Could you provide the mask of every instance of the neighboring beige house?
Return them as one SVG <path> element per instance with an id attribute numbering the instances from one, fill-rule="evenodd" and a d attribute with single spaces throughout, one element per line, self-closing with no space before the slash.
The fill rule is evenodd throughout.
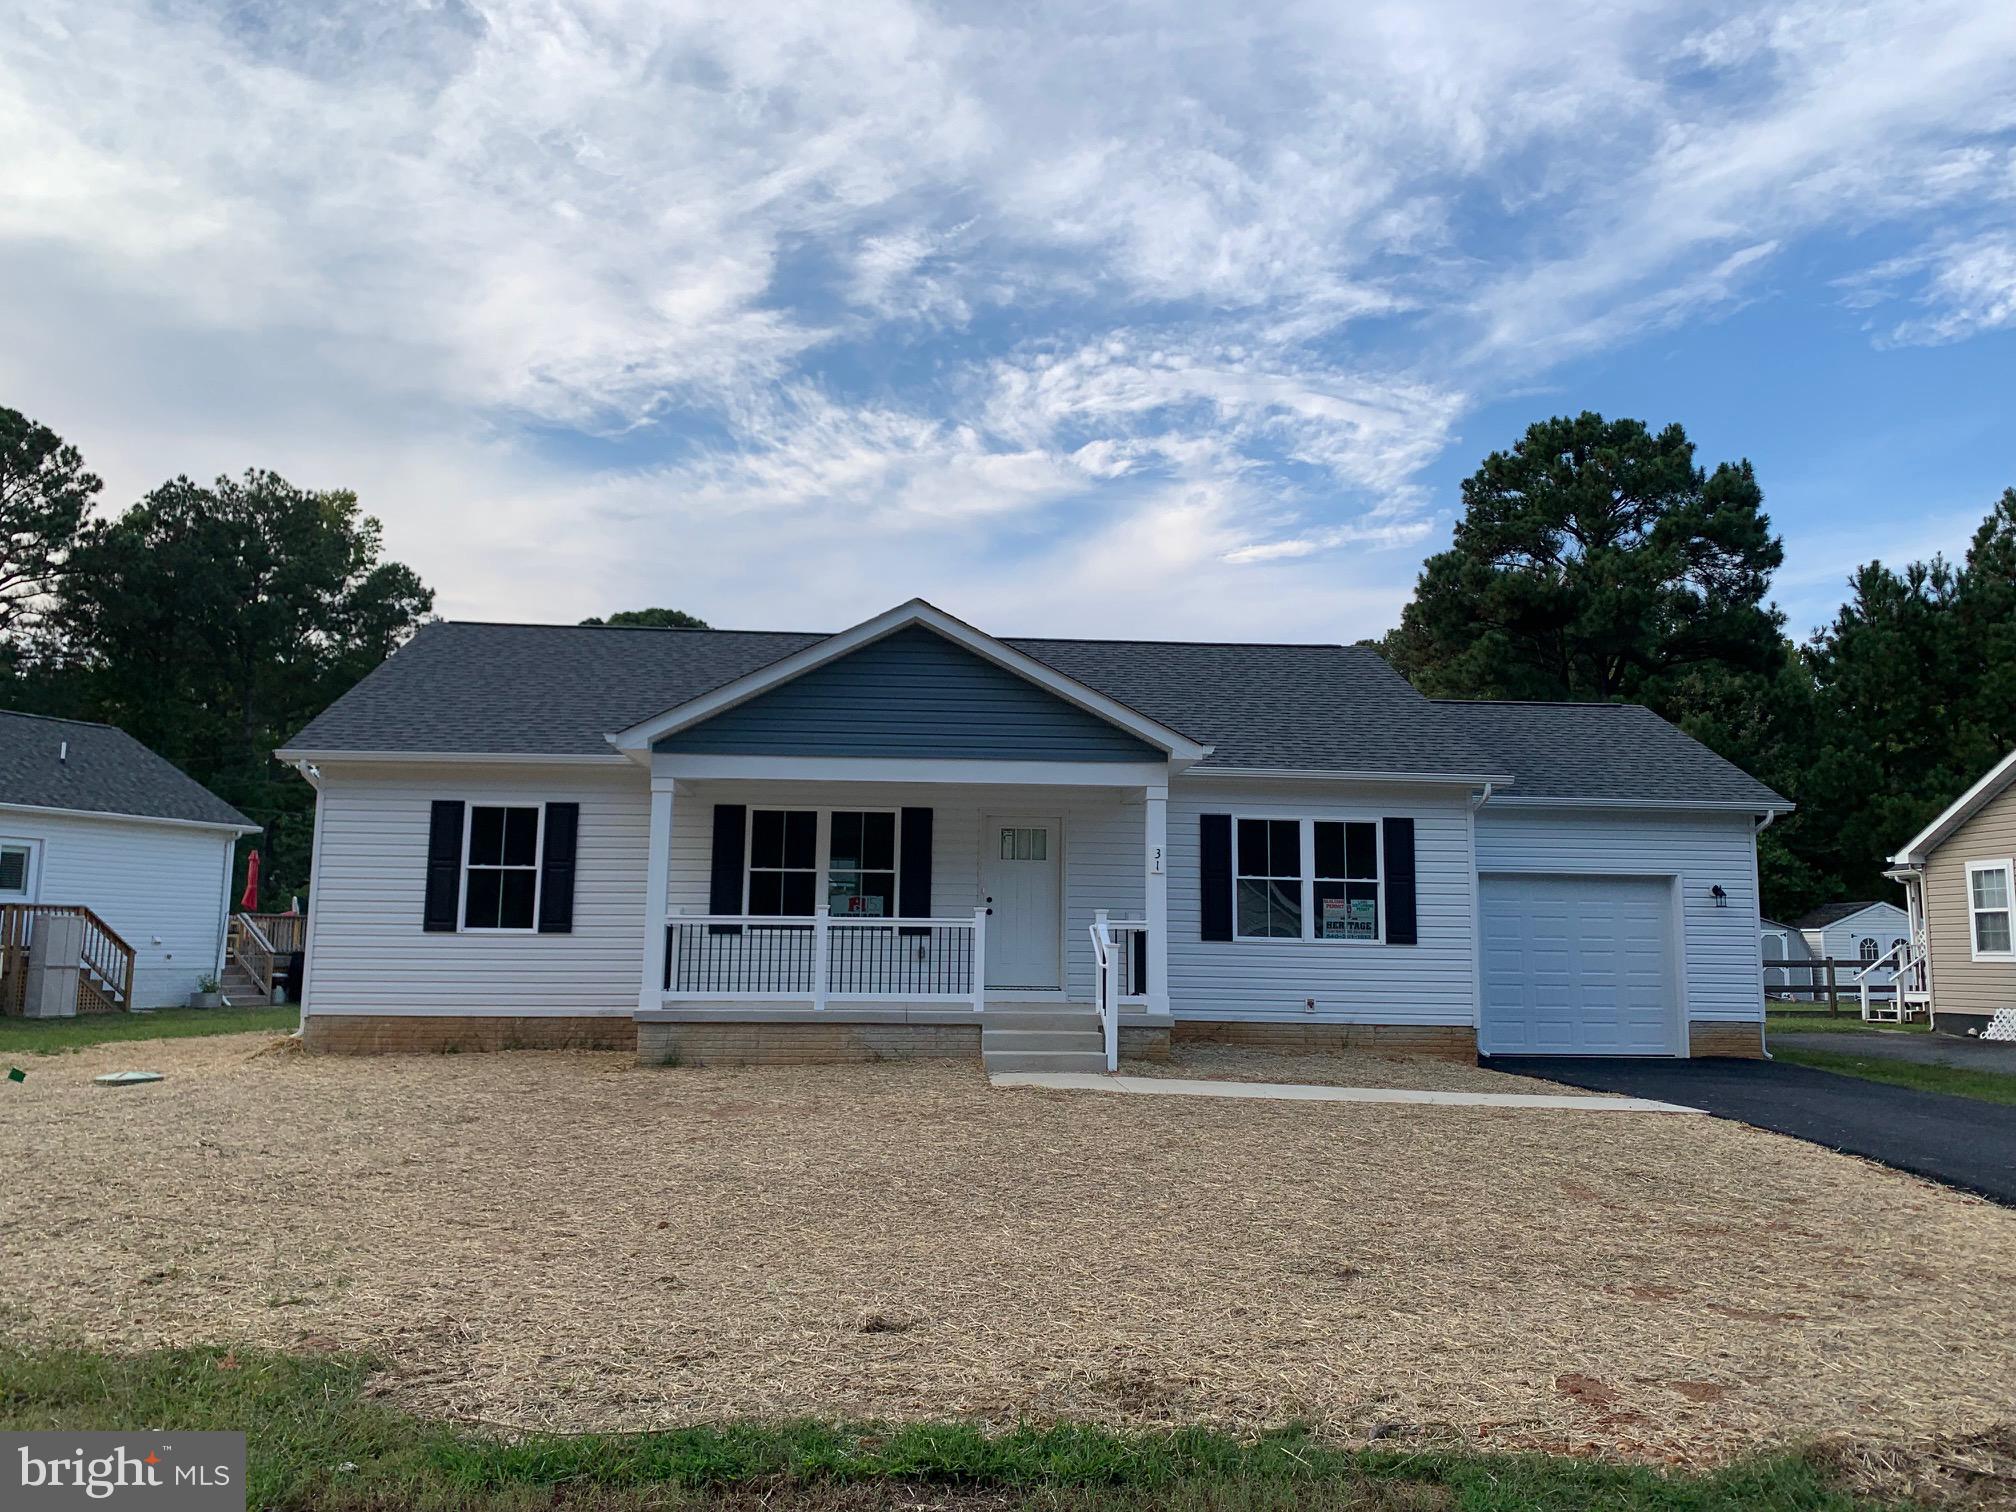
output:
<path id="1" fill-rule="evenodd" d="M 1928 1004 L 1936 1031 L 1966 1035 L 1982 1033 L 2000 1010 L 2016 1010 L 2016 752 L 2012 752 L 1892 858 L 1891 877 L 1906 886 L 1910 939 L 1898 948 L 1899 978 L 1907 1002 Z"/>

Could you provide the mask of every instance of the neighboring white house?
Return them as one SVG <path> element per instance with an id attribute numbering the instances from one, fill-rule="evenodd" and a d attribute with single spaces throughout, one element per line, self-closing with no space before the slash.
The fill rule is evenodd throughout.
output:
<path id="1" fill-rule="evenodd" d="M 303 1024 L 310 1048 L 350 1051 L 575 1043 L 638 1047 L 641 1058 L 697 1061 L 981 1053 L 1002 1064 L 1039 1064 L 1101 1026 L 1151 1054 L 1175 1036 L 1269 1045 L 1372 1046 L 1446 1054 L 1757 1054 L 1763 1007 L 1755 833 L 1790 803 L 1645 709 L 1626 705 L 1460 703 L 1425 699 L 1371 652 L 1359 647 L 999 639 L 914 600 L 838 635 L 433 623 L 277 752 L 318 788 Z"/>
<path id="2" fill-rule="evenodd" d="M 132 953 L 132 1001 L 108 968 L 97 971 L 107 1006 L 146 1009 L 184 1003 L 202 979 L 221 974 L 235 841 L 258 827 L 123 731 L 100 724 L 0 711 L 0 904 L 90 910 Z M 119 952 L 109 948 L 95 966 L 110 968 Z"/>
<path id="3" fill-rule="evenodd" d="M 1858 962 L 1869 965 L 1886 956 L 1909 939 L 1909 921 L 1903 908 L 1886 901 L 1849 901 L 1822 905 L 1801 916 L 1795 924 L 1805 945 L 1808 958 Z M 1894 980 L 1894 973 L 1885 967 L 1869 975 L 1872 984 L 1887 986 Z"/>

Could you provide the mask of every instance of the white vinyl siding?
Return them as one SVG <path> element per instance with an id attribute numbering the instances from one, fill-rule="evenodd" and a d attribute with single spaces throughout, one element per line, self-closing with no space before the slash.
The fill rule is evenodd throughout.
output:
<path id="1" fill-rule="evenodd" d="M 217 973 L 226 915 L 226 856 L 236 838 L 222 831 L 118 818 L 85 818 L 17 810 L 0 812 L 0 835 L 39 841 L 33 890 L 36 903 L 86 905 L 135 949 L 134 1007 L 158 1008 L 183 1005 L 202 980 Z"/>
<path id="2" fill-rule="evenodd" d="M 313 925 L 307 989 L 308 1012 L 367 1014 L 567 1014 L 635 1012 L 639 979 L 649 803 L 648 779 L 640 768 L 343 765 L 324 763 L 319 850 L 311 902 Z M 565 934 L 476 930 L 459 933 L 422 932 L 431 803 L 450 798 L 474 805 L 580 804 L 573 932 Z"/>
<path id="3" fill-rule="evenodd" d="M 1682 978 L 1688 1019 L 1754 1022 L 1762 1017 L 1762 964 L 1753 821 L 1743 814 L 1556 809 L 1489 803 L 1477 815 L 1478 867 L 1485 874 L 1547 874 L 1679 877 Z M 1711 890 L 1718 885 L 1726 892 L 1726 906 L 1718 908 Z"/>
<path id="4" fill-rule="evenodd" d="M 1473 884 L 1469 812 L 1462 792 L 1364 784 L 1179 781 L 1171 787 L 1168 822 L 1171 1011 L 1175 1018 L 1320 1023 L 1383 1023 L 1429 1026 L 1470 1025 L 1475 1015 Z M 1305 939 L 1204 941 L 1200 933 L 1199 818 L 1206 813 L 1313 821 L 1411 817 L 1415 821 L 1418 945 L 1397 945 Z"/>

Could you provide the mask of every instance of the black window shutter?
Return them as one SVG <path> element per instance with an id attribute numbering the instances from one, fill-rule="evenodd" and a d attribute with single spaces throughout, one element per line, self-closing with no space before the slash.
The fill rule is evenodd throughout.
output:
<path id="1" fill-rule="evenodd" d="M 1418 944 L 1416 868 L 1414 822 L 1412 818 L 1388 817 L 1383 820 L 1386 907 L 1387 913 L 1386 942 L 1390 944 Z"/>
<path id="2" fill-rule="evenodd" d="M 435 800 L 431 806 L 423 913 L 423 932 L 456 932 L 458 923 L 465 804 L 454 800 Z"/>
<path id="3" fill-rule="evenodd" d="M 571 933 L 572 926 L 579 811 L 579 803 L 548 802 L 545 807 L 545 830 L 541 855 L 540 900 L 537 928 L 539 933 Z"/>
<path id="4" fill-rule="evenodd" d="M 1131 958 L 1131 995 L 1145 995 L 1148 991 L 1148 975 L 1147 930 L 1130 931 L 1129 937 L 1132 941 Z"/>
<path id="5" fill-rule="evenodd" d="M 927 807 L 905 807 L 900 814 L 898 913 L 904 918 L 932 918 L 932 854 L 934 809 Z M 903 935 L 929 935 L 929 929 L 920 927 L 901 930 Z"/>
<path id="6" fill-rule="evenodd" d="M 1228 941 L 1232 939 L 1232 817 L 1224 814 L 1202 814 L 1200 820 L 1200 939 L 1207 941 Z"/>
<path id="7" fill-rule="evenodd" d="M 746 814 L 746 805 L 716 804 L 713 810 L 713 825 L 709 911 L 718 915 L 734 915 L 742 913 Z M 712 934 L 738 934 L 740 926 L 717 925 L 710 928 Z"/>

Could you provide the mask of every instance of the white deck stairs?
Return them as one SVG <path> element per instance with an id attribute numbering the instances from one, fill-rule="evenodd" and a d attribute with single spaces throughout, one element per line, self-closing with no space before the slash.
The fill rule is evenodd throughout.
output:
<path id="1" fill-rule="evenodd" d="M 982 1055 L 986 1072 L 1084 1072 L 1103 1075 L 1106 1071 L 1103 1034 L 1097 1012 L 1088 1005 L 1062 1004 L 988 1006 L 982 1025 Z"/>

